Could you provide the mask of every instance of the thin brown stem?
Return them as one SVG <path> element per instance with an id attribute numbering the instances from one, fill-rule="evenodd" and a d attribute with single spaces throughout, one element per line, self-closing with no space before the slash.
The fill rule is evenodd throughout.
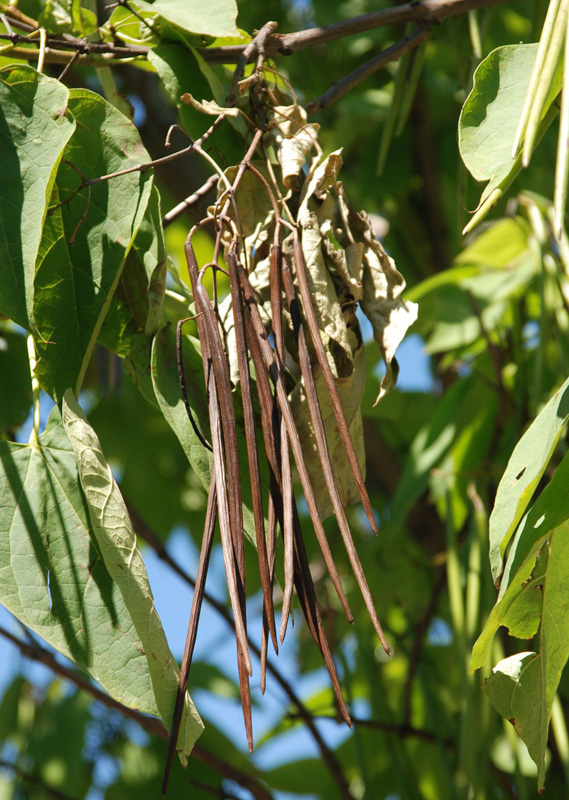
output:
<path id="1" fill-rule="evenodd" d="M 20 779 L 24 782 L 42 790 L 42 795 L 44 794 L 53 800 L 75 800 L 69 795 L 63 793 L 49 785 L 38 776 L 27 770 L 23 769 L 16 764 L 10 762 L 0 758 L 0 769 L 4 770 L 8 770 L 12 772 Z"/>
<path id="2" fill-rule="evenodd" d="M 264 57 L 271 58 L 293 54 L 297 51 L 377 28 L 411 22 L 429 26 L 476 8 L 483 8 L 507 2 L 508 0 L 413 0 L 408 3 L 395 6 L 326 25 L 284 35 L 271 34 L 264 45 Z M 71 58 L 66 51 L 73 50 L 81 52 L 79 63 L 100 66 L 147 56 L 150 47 L 132 45 L 124 46 L 106 42 L 87 42 L 67 34 L 60 36 L 47 36 L 46 61 L 53 63 L 67 63 Z M 221 64 L 238 63 L 249 45 L 233 45 L 224 47 L 200 48 L 199 53 L 208 63 Z M 12 6 L 3 5 L 2 9 L 14 26 L 24 30 L 32 31 L 38 29 L 37 21 L 24 16 Z M 39 58 L 39 49 L 18 48 L 18 57 L 33 61 Z M 29 44 L 26 37 L 18 34 L 2 33 L 0 38 L 15 43 Z M 256 59 L 258 55 L 255 49 L 249 56 L 250 61 Z"/>
<path id="3" fill-rule="evenodd" d="M 422 24 L 418 26 L 413 32 L 379 54 L 337 82 L 319 97 L 309 103 L 306 107 L 306 114 L 310 115 L 328 107 L 353 88 L 359 83 L 390 62 L 399 59 L 406 53 L 415 48 L 426 39 L 431 30 L 431 26 Z"/>
<path id="4" fill-rule="evenodd" d="M 187 212 L 204 198 L 217 184 L 219 177 L 216 173 L 207 179 L 203 185 L 164 215 L 162 219 L 162 227 L 165 229 L 184 213 Z"/>

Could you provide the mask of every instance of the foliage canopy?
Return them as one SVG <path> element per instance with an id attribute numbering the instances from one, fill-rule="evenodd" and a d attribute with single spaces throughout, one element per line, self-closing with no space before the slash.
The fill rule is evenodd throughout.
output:
<path id="1" fill-rule="evenodd" d="M 24 668 L 12 676 L 0 704 L 0 790 L 6 797 L 156 797 L 171 766 L 168 796 L 277 798 L 281 793 L 332 798 L 530 798 L 539 790 L 563 797 L 569 790 L 567 578 L 568 569 L 569 245 L 565 231 L 569 122 L 568 2 L 429 0 L 392 7 L 370 0 L 296 2 L 125 0 L 103 10 L 89 0 L 22 0 L 0 7 L 0 602 L 16 619 L 0 626 L 5 645 L 50 668 L 54 677 L 37 688 Z M 158 559 L 194 589 L 191 610 L 175 599 L 179 621 L 191 620 L 182 661 L 158 614 L 162 600 L 149 568 Z M 174 549 L 180 540 L 192 546 L 191 569 Z M 242 706 L 246 734 L 235 725 L 235 700 Z M 200 646 L 201 605 L 211 631 Z M 423 355 L 406 356 L 418 341 Z M 222 563 L 226 581 L 214 587 Z"/>

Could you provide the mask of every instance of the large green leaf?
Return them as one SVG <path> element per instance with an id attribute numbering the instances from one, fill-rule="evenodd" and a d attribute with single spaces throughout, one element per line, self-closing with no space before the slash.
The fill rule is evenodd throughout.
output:
<path id="1" fill-rule="evenodd" d="M 56 172 L 63 151 L 75 128 L 75 122 L 67 107 L 69 91 L 60 81 L 49 78 L 26 65 L 12 65 L 0 71 L 0 214 L 0 311 L 28 330 L 33 328 L 33 284 L 36 260 L 44 222 Z"/>
<path id="2" fill-rule="evenodd" d="M 108 311 L 98 336 L 98 341 L 110 350 L 123 358 L 129 355 L 137 338 L 150 337 L 161 326 L 162 306 L 166 286 L 167 264 L 166 248 L 161 221 L 160 198 L 157 188 L 153 187 L 147 209 L 133 244 L 128 254 L 116 289 L 110 302 Z"/>
<path id="3" fill-rule="evenodd" d="M 519 441 L 514 450 L 498 487 L 495 503 L 490 519 L 490 560 L 494 582 L 498 583 L 503 570 L 503 556 L 516 527 L 527 507 L 544 472 L 569 417 L 569 378 L 554 395 Z"/>
<path id="4" fill-rule="evenodd" d="M 540 586 L 534 589 L 535 594 L 542 599 L 540 641 L 540 654 L 524 653 L 505 659 L 496 666 L 486 685 L 486 690 L 492 702 L 500 713 L 513 724 L 518 734 L 525 742 L 532 758 L 538 767 L 538 789 L 543 788 L 545 776 L 545 756 L 552 705 L 562 672 L 569 656 L 569 611 L 567 603 L 566 581 L 569 568 L 569 524 L 565 522 L 551 533 L 547 563 L 544 573 L 540 577 Z"/>
<path id="5" fill-rule="evenodd" d="M 237 15 L 237 5 L 235 0 L 209 0 L 203 3 L 191 2 L 184 0 L 157 0 L 153 3 L 148 3 L 143 0 L 137 0 L 133 5 L 146 12 L 154 12 L 169 22 L 190 33 L 203 34 L 215 37 L 225 37 L 240 36 L 235 23 Z"/>
<path id="6" fill-rule="evenodd" d="M 492 640 L 499 626 L 507 627 L 511 635 L 528 638 L 534 635 L 538 628 L 541 612 L 541 603 L 532 589 L 540 583 L 540 574 L 535 568 L 537 554 L 553 530 L 560 527 L 569 517 L 569 494 L 566 489 L 569 484 L 569 455 L 566 455 L 551 480 L 520 523 L 510 549 L 502 578 L 499 596 L 482 632 L 473 649 L 472 670 L 481 667 L 486 661 Z"/>
<path id="7" fill-rule="evenodd" d="M 87 90 L 77 89 L 70 92 L 69 107 L 77 121 L 76 131 L 66 147 L 57 178 L 51 213 L 47 216 L 38 258 L 35 286 L 34 312 L 38 335 L 36 342 L 39 357 L 37 371 L 42 386 L 59 402 L 67 388 L 79 389 L 94 344 L 121 274 L 122 267 L 142 221 L 151 192 L 152 180 L 150 173 L 134 172 L 86 187 L 75 194 L 81 182 L 80 174 L 90 179 L 135 166 L 149 159 L 134 125 L 102 97 Z"/>
<path id="8" fill-rule="evenodd" d="M 2 603 L 19 619 L 99 682 L 108 693 L 123 704 L 156 714 L 157 708 L 149 676 L 147 660 L 128 608 L 109 573 L 89 519 L 85 497 L 81 489 L 75 456 L 60 419 L 59 411 L 55 407 L 36 447 L 0 441 L 1 476 L 0 485 L 0 589 Z"/>
<path id="9" fill-rule="evenodd" d="M 478 209 L 494 192 L 497 200 L 520 171 L 520 159 L 512 159 L 512 148 L 538 46 L 537 44 L 519 44 L 499 47 L 490 53 L 479 65 L 474 76 L 474 86 L 463 107 L 459 122 L 459 148 L 464 164 L 477 181 L 488 181 L 480 199 Z M 562 82 L 561 70 L 557 71 L 543 113 L 543 119 L 561 88 Z"/>
<path id="10" fill-rule="evenodd" d="M 96 539 L 111 577 L 119 589 L 125 604 L 132 616 L 134 627 L 147 663 L 157 708 L 165 724 L 169 726 L 174 706 L 178 683 L 179 669 L 169 647 L 155 607 L 144 564 L 126 506 L 95 434 L 70 391 L 63 398 L 62 419 L 77 460 L 79 475 Z M 202 722 L 187 692 L 186 700 L 178 741 L 178 749 L 182 760 L 185 764 L 193 746 L 203 729 Z"/>

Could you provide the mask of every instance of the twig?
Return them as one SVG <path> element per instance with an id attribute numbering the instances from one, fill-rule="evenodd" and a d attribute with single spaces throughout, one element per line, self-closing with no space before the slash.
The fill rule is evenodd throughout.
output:
<path id="1" fill-rule="evenodd" d="M 164 215 L 162 219 L 162 228 L 166 228 L 185 212 L 189 211 L 189 209 L 203 199 L 212 189 L 217 184 L 219 177 L 216 173 L 208 178 L 206 182 L 193 193 Z"/>
<path id="2" fill-rule="evenodd" d="M 377 28 L 414 21 L 426 25 L 433 25 L 445 19 L 474 9 L 508 2 L 508 0 L 425 0 L 421 2 L 414 0 L 408 3 L 395 6 L 326 25 L 280 36 L 274 34 L 268 41 L 265 49 L 267 57 L 275 58 L 281 55 L 290 55 L 297 51 Z M 229 46 L 217 48 L 203 48 L 198 51 L 206 60 L 215 63 L 236 63 L 243 52 L 245 46 Z"/>
<path id="3" fill-rule="evenodd" d="M 322 95 L 309 103 L 306 107 L 306 113 L 309 115 L 328 107 L 356 85 L 390 62 L 398 59 L 406 53 L 418 46 L 430 34 L 432 23 L 424 25 L 419 25 L 413 32 L 365 63 L 357 69 L 337 82 Z"/>
<path id="4" fill-rule="evenodd" d="M 457 745 L 455 741 L 451 739 L 443 739 L 433 732 L 417 728 L 407 723 L 390 723 L 372 719 L 352 717 L 352 721 L 354 725 L 378 730 L 396 735 L 401 738 L 410 737 L 429 742 L 441 742 L 448 748 L 452 750 L 456 749 Z M 313 716 L 317 719 L 333 721 L 339 723 L 337 716 L 322 714 Z M 291 712 L 288 715 L 289 719 L 296 719 L 298 715 Z"/>
<path id="5" fill-rule="evenodd" d="M 124 716 L 135 721 L 146 731 L 152 735 L 168 740 L 168 732 L 159 718 L 145 715 L 138 711 L 124 706 L 93 684 L 80 674 L 72 669 L 61 665 L 51 653 L 36 642 L 32 644 L 24 642 L 0 626 L 0 634 L 17 646 L 25 657 L 43 664 L 61 677 L 68 680 L 106 706 L 118 711 Z M 192 756 L 203 763 L 210 766 L 225 778 L 233 780 L 251 792 L 255 800 L 273 800 L 272 795 L 252 776 L 248 775 L 207 750 L 198 744 L 194 744 Z"/>
<path id="6" fill-rule="evenodd" d="M 268 59 L 292 54 L 300 50 L 377 28 L 413 21 L 423 25 L 433 25 L 447 18 L 468 12 L 473 9 L 504 3 L 509 0 L 413 0 L 409 3 L 381 10 L 342 21 L 285 35 L 270 35 L 265 46 L 265 54 Z M 66 34 L 62 36 L 47 36 L 46 63 L 64 63 L 68 61 L 65 50 L 81 50 L 79 63 L 100 66 L 111 60 L 119 63 L 123 60 L 147 56 L 150 47 L 129 45 L 124 46 L 102 42 L 88 42 Z M 238 63 L 248 45 L 233 45 L 216 48 L 201 48 L 197 51 L 208 63 L 219 64 Z M 23 15 L 12 6 L 4 6 L 3 11 L 15 26 L 28 31 L 37 29 L 37 22 Z M 39 51 L 22 48 L 17 53 L 18 57 L 33 61 L 37 60 Z M 16 43 L 27 43 L 27 37 L 3 32 L 0 37 Z"/>
<path id="7" fill-rule="evenodd" d="M 239 82 L 243 77 L 247 64 L 255 58 L 260 59 L 258 66 L 262 65 L 262 61 L 265 53 L 266 43 L 277 27 L 277 22 L 270 21 L 263 26 L 249 44 L 245 47 L 238 60 L 233 76 L 231 88 L 228 98 L 228 105 L 233 106 L 237 98 Z"/>
<path id="8" fill-rule="evenodd" d="M 50 54 L 49 49 L 53 48 L 59 51 L 79 51 L 88 56 L 103 55 L 109 55 L 117 59 L 140 57 L 146 57 L 149 51 L 149 47 L 127 45 L 123 46 L 110 43 L 92 42 L 66 35 L 58 36 L 46 36 L 46 55 Z M 29 44 L 30 40 L 27 35 L 12 33 L 0 33 L 0 39 L 10 41 L 14 44 Z M 29 55 L 39 57 L 39 51 L 30 49 Z M 32 32 L 38 28 L 31 28 Z"/>
<path id="9" fill-rule="evenodd" d="M 62 82 L 69 71 L 77 61 L 81 54 L 82 50 L 77 50 L 73 55 L 60 74 L 58 78 L 59 81 Z"/>
<path id="10" fill-rule="evenodd" d="M 26 770 L 22 769 L 16 764 L 10 762 L 4 759 L 0 759 L 0 769 L 7 769 L 11 771 L 17 776 L 24 781 L 43 790 L 49 798 L 53 798 L 53 800 L 75 800 L 69 795 L 65 794 L 50 786 L 39 777 Z"/>

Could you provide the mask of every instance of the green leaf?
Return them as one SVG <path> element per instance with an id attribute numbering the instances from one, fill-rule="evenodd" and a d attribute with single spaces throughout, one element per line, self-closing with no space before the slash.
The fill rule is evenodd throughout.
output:
<path id="1" fill-rule="evenodd" d="M 0 167 L 0 311 L 28 330 L 33 330 L 33 284 L 36 260 L 44 222 L 57 168 L 64 148 L 75 128 L 75 121 L 67 106 L 69 90 L 58 81 L 39 74 L 32 67 L 12 65 L 0 71 L 0 149 L 2 153 Z"/>
<path id="2" fill-rule="evenodd" d="M 498 199 L 521 169 L 521 159 L 512 160 L 512 148 L 538 46 L 537 44 L 520 44 L 498 47 L 481 62 L 474 75 L 474 86 L 463 107 L 459 121 L 459 148 L 463 162 L 476 181 L 488 181 L 478 204 L 478 209 L 493 196 Z M 542 114 L 544 120 L 550 107 L 561 88 L 561 73 L 558 69 Z"/>
<path id="3" fill-rule="evenodd" d="M 520 217 L 509 217 L 499 220 L 484 230 L 455 258 L 453 263 L 459 265 L 479 265 L 485 267 L 505 268 L 527 251 L 529 230 L 527 223 Z M 439 275 L 444 276 L 449 270 L 445 270 Z"/>
<path id="4" fill-rule="evenodd" d="M 95 4 L 91 1 L 82 0 L 46 0 L 41 13 L 38 18 L 38 22 L 50 32 L 57 34 L 72 33 L 78 36 L 86 37 L 93 33 L 98 28 Z"/>
<path id="5" fill-rule="evenodd" d="M 43 387 L 59 402 L 68 387 L 77 391 L 81 384 L 93 346 L 119 280 L 124 262 L 141 224 L 151 192 L 152 176 L 148 173 L 134 172 L 86 187 L 75 193 L 81 182 L 80 174 L 90 179 L 132 167 L 149 160 L 136 129 L 130 121 L 100 96 L 87 90 L 77 89 L 70 92 L 69 107 L 77 121 L 77 128 L 64 153 L 64 158 L 57 175 L 57 187 L 51 212 L 47 217 L 38 259 L 35 281 L 34 315 L 39 336 L 35 339 L 38 356 L 37 375 Z"/>
<path id="6" fill-rule="evenodd" d="M 503 570 L 503 556 L 514 531 L 529 503 L 551 457 L 569 417 L 569 378 L 554 395 L 519 441 L 514 450 L 498 487 L 495 503 L 490 519 L 490 559 L 494 583 L 498 583 Z"/>
<path id="7" fill-rule="evenodd" d="M 119 589 L 125 604 L 129 610 L 147 662 L 157 707 L 168 728 L 172 716 L 178 684 L 179 670 L 169 647 L 155 607 L 145 567 L 125 504 L 100 447 L 97 437 L 70 391 L 66 391 L 63 401 L 62 419 L 77 460 L 80 478 L 97 542 L 111 577 Z M 191 699 L 186 692 L 185 705 L 178 742 L 181 760 L 185 764 L 195 742 L 201 733 L 203 726 Z"/>
<path id="8" fill-rule="evenodd" d="M 160 198 L 157 188 L 153 187 L 147 209 L 133 244 L 127 256 L 117 287 L 110 302 L 109 309 L 98 336 L 98 342 L 123 358 L 129 354 L 134 345 L 135 337 L 150 337 L 161 326 L 162 306 L 166 286 L 167 260 L 166 248 L 161 221 Z"/>
<path id="9" fill-rule="evenodd" d="M 59 411 L 55 407 L 36 447 L 0 442 L 1 479 L 0 484 L 0 595 L 2 603 L 21 621 L 90 675 L 113 697 L 125 705 L 156 714 L 157 709 L 149 676 L 147 660 L 127 606 L 110 576 L 89 520 L 85 497 L 79 485 L 79 477 L 74 453 L 61 422 Z"/>
<path id="10" fill-rule="evenodd" d="M 493 669 L 493 674 L 484 685 L 484 689 L 493 705 L 504 718 L 511 722 L 520 738 L 524 741 L 533 760 L 538 764 L 541 760 L 541 753 L 545 751 L 546 741 L 543 737 L 543 716 L 544 706 L 543 687 L 541 683 L 541 657 L 533 652 L 524 652 L 501 660 Z M 543 779 L 537 781 L 543 785 Z"/>
<path id="11" fill-rule="evenodd" d="M 18 732 L 18 726 L 19 708 L 23 689 L 27 686 L 26 680 L 21 676 L 16 676 L 4 692 L 4 694 L 0 702 L 0 742 L 4 743 L 8 739 Z"/>
<path id="12" fill-rule="evenodd" d="M 539 585 L 539 576 L 532 575 L 536 561 L 536 556 L 553 529 L 561 526 L 569 517 L 569 496 L 567 489 L 569 482 L 569 454 L 567 454 L 557 469 L 553 477 L 520 523 L 510 549 L 502 578 L 500 591 L 497 601 L 479 638 L 474 646 L 471 669 L 477 669 L 486 662 L 491 641 L 500 625 L 507 627 L 511 635 L 528 638 L 534 635 L 537 630 L 541 613 L 540 603 L 536 607 L 536 599 L 529 582 L 531 577 L 534 585 Z"/>
<path id="13" fill-rule="evenodd" d="M 209 488 L 212 464 L 209 451 L 203 445 L 190 422 L 182 397 L 177 368 L 175 332 L 169 326 L 165 326 L 155 335 L 152 346 L 152 378 L 155 394 L 164 416 L 179 440 L 190 463 L 205 488 Z M 198 341 L 192 337 L 182 336 L 183 347 L 184 375 L 188 399 L 196 425 L 204 437 L 209 438 L 207 422 L 209 418 L 203 378 L 203 367 Z"/>
<path id="14" fill-rule="evenodd" d="M 79 691 L 65 695 L 62 684 L 56 683 L 50 687 L 50 693 L 38 707 L 25 749 L 27 755 L 34 765 L 34 771 L 48 786 L 74 797 L 85 797 L 91 784 L 93 765 L 82 757 L 84 748 L 86 744 L 85 727 L 90 721 L 89 710 L 93 699 L 84 692 Z"/>
<path id="15" fill-rule="evenodd" d="M 239 36 L 239 32 L 236 26 L 237 8 L 235 0 L 210 0 L 206 3 L 189 3 L 184 0 L 157 0 L 153 3 L 148 3 L 143 0 L 137 0 L 132 6 L 146 12 L 154 12 L 169 22 L 190 33 L 203 34 L 215 37 L 226 37 Z"/>
<path id="16" fill-rule="evenodd" d="M 535 593 L 542 598 L 540 641 L 540 651 L 538 655 L 525 653 L 505 659 L 496 666 L 486 686 L 490 699 L 501 714 L 512 722 L 518 734 L 525 741 L 531 756 L 538 768 L 538 790 L 543 788 L 545 777 L 545 757 L 549 723 L 553 702 L 563 669 L 569 657 L 569 610 L 567 605 L 566 580 L 569 569 L 569 524 L 565 522 L 551 533 L 547 565 L 541 579 L 542 591 Z"/>

